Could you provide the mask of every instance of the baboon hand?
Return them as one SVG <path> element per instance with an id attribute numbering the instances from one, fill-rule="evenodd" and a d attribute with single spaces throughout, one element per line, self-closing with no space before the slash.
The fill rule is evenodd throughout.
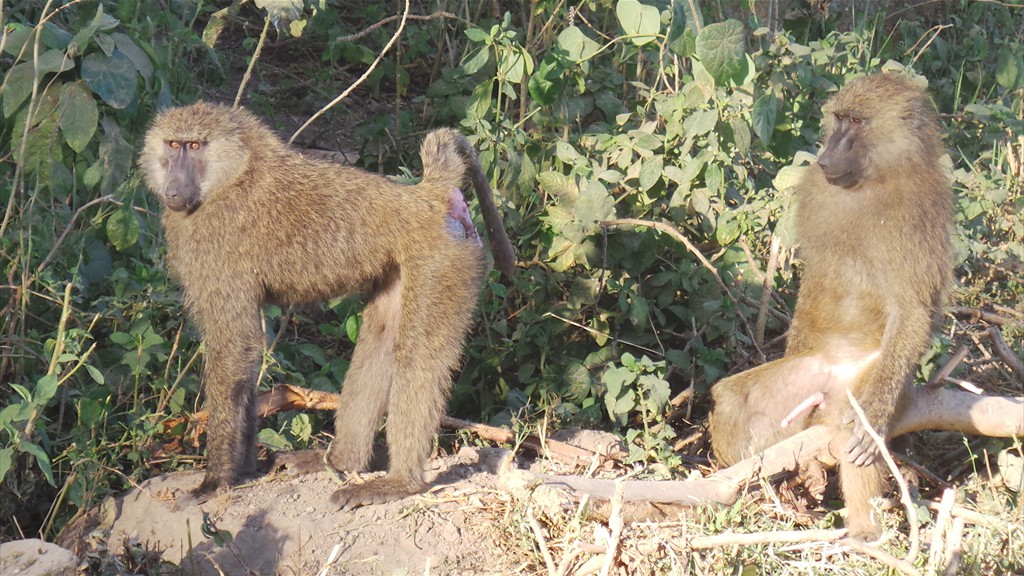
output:
<path id="1" fill-rule="evenodd" d="M 382 504 L 423 492 L 427 485 L 420 481 L 385 476 L 371 479 L 361 484 L 355 484 L 343 487 L 334 492 L 331 497 L 331 502 L 339 509 L 349 510 L 366 505 Z"/>
<path id="2" fill-rule="evenodd" d="M 873 463 L 880 458 L 880 449 L 874 440 L 868 433 L 860 422 L 854 422 L 846 447 L 846 460 L 853 465 L 860 467 L 867 466 Z"/>

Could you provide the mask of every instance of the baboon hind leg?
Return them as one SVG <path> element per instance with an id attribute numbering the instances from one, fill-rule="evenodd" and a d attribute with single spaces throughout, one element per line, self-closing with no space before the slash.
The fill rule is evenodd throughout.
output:
<path id="1" fill-rule="evenodd" d="M 374 436 L 380 425 L 395 379 L 395 350 L 401 314 L 403 280 L 396 270 L 378 290 L 365 308 L 356 346 L 342 388 L 335 420 L 335 438 L 328 452 L 327 461 L 336 470 L 342 472 L 360 472 L 366 470 L 372 457 Z"/>
<path id="2" fill-rule="evenodd" d="M 480 258 L 477 246 L 467 241 L 449 244 L 449 250 L 438 248 L 435 256 L 415 267 L 411 266 L 402 272 L 402 294 L 400 327 L 395 344 L 394 380 L 388 401 L 386 433 L 390 459 L 387 476 L 342 488 L 331 495 L 334 505 L 348 508 L 391 501 L 421 492 L 426 488 L 423 476 L 425 464 L 429 457 L 438 425 L 446 407 L 452 372 L 460 361 L 465 335 L 470 325 L 478 294 L 480 270 Z"/>

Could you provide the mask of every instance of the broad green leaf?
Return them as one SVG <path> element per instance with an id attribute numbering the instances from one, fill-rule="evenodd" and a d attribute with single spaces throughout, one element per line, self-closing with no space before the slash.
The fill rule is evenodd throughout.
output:
<path id="1" fill-rule="evenodd" d="M 318 346 L 312 343 L 303 343 L 298 347 L 298 351 L 310 358 L 318 365 L 322 367 L 328 364 L 327 360 L 322 349 Z"/>
<path id="2" fill-rule="evenodd" d="M 146 83 L 147 87 L 150 86 L 153 73 L 153 65 L 150 58 L 135 42 L 132 38 L 123 33 L 116 32 L 109 35 L 114 40 L 116 48 L 122 52 L 132 63 L 138 73 L 142 76 Z"/>
<path id="3" fill-rule="evenodd" d="M 750 129 L 747 124 L 737 117 L 733 117 L 729 122 L 733 138 L 733 142 L 741 155 L 745 155 L 749 152 L 751 144 L 751 138 Z"/>
<path id="4" fill-rule="evenodd" d="M 776 100 L 771 93 L 765 93 L 755 100 L 752 109 L 752 126 L 755 133 L 765 146 L 770 145 L 774 133 L 777 111 L 777 104 Z"/>
<path id="5" fill-rule="evenodd" d="M 13 459 L 14 450 L 10 447 L 0 448 L 0 482 L 2 482 L 8 472 L 11 468 Z"/>
<path id="6" fill-rule="evenodd" d="M 1010 47 L 999 52 L 997 57 L 995 78 L 999 84 L 1008 90 L 1017 90 L 1024 82 L 1024 64 L 1022 64 L 1022 58 L 1024 55 L 1021 50 L 1015 50 Z"/>
<path id="7" fill-rule="evenodd" d="M 581 363 L 573 362 L 566 367 L 563 377 L 565 388 L 564 395 L 570 399 L 577 400 L 585 396 L 590 392 L 592 384 L 590 373 Z"/>
<path id="8" fill-rule="evenodd" d="M 663 155 L 657 155 L 652 158 L 644 161 L 639 174 L 639 180 L 640 190 L 647 191 L 654 187 L 661 179 L 664 168 Z"/>
<path id="9" fill-rule="evenodd" d="M 698 136 L 706 134 L 712 131 L 717 124 L 718 118 L 718 112 L 713 109 L 701 109 L 693 111 L 684 121 L 684 128 L 686 136 Z"/>
<path id="10" fill-rule="evenodd" d="M 710 24 L 704 28 L 698 36 L 696 42 L 697 57 L 713 77 L 719 86 L 727 86 L 730 81 L 741 83 L 744 78 L 735 76 L 746 72 L 745 59 L 745 38 L 743 24 L 736 20 L 730 19 L 723 22 Z"/>
<path id="11" fill-rule="evenodd" d="M 570 143 L 559 140 L 555 146 L 555 156 L 562 162 L 569 165 L 580 165 L 586 162 L 586 161 L 575 149 Z"/>
<path id="12" fill-rule="evenodd" d="M 56 393 L 58 385 L 58 378 L 56 374 L 51 374 L 42 377 L 37 381 L 33 401 L 40 406 L 45 405 Z"/>
<path id="13" fill-rule="evenodd" d="M 258 442 L 276 451 L 289 451 L 294 449 L 293 445 L 282 435 L 275 430 L 266 428 L 260 430 L 257 437 Z"/>
<path id="14" fill-rule="evenodd" d="M 82 152 L 92 139 L 97 129 L 99 116 L 97 105 L 91 94 L 81 81 L 64 85 L 60 98 L 60 112 L 59 125 L 66 142 L 75 152 Z"/>
<path id="15" fill-rule="evenodd" d="M 462 64 L 462 70 L 467 75 L 474 75 L 485 67 L 489 60 L 490 54 L 490 50 L 485 47 L 477 50 L 466 60 Z"/>
<path id="16" fill-rule="evenodd" d="M 524 77 L 532 74 L 534 68 L 534 64 L 533 60 L 530 56 L 523 48 L 517 46 L 511 49 L 500 51 L 499 70 L 506 81 L 516 84 L 520 83 Z"/>
<path id="17" fill-rule="evenodd" d="M 87 364 L 85 366 L 90 376 L 96 383 L 101 385 L 105 383 L 105 378 L 100 370 L 94 366 Z"/>
<path id="18" fill-rule="evenodd" d="M 112 194 L 124 181 L 132 165 L 133 149 L 123 138 L 119 127 L 112 117 L 106 116 L 101 119 L 102 134 L 100 140 L 99 156 L 105 164 L 100 183 L 100 190 L 102 194 Z"/>
<path id="19" fill-rule="evenodd" d="M 537 179 L 542 189 L 547 193 L 559 198 L 573 201 L 579 196 L 579 190 L 578 186 L 573 178 L 560 172 L 550 171 L 546 171 L 538 174 Z"/>
<path id="20" fill-rule="evenodd" d="M 269 18 L 277 30 L 283 30 L 289 23 L 302 19 L 303 13 L 303 0 L 254 0 L 257 7 L 266 11 Z"/>
<path id="21" fill-rule="evenodd" d="M 312 434 L 312 427 L 309 415 L 307 414 L 301 413 L 294 416 L 290 424 L 290 431 L 294 437 L 303 441 L 307 441 Z"/>
<path id="22" fill-rule="evenodd" d="M 528 86 L 529 92 L 536 104 L 547 105 L 553 103 L 561 92 L 565 84 L 564 77 L 565 71 L 556 57 L 548 56 L 538 65 L 536 71 L 529 77 Z"/>
<path id="23" fill-rule="evenodd" d="M 642 4 L 637 0 L 619 0 L 616 6 L 616 15 L 621 26 L 626 35 L 633 36 L 632 42 L 639 46 L 653 41 L 660 30 L 660 12 L 658 8 Z"/>
<path id="24" fill-rule="evenodd" d="M 140 228 L 134 212 L 128 205 L 114 212 L 107 218 L 106 225 L 106 233 L 108 238 L 115 248 L 120 251 L 129 248 L 137 242 L 140 234 Z"/>
<path id="25" fill-rule="evenodd" d="M 18 446 L 21 451 L 32 455 L 36 458 L 36 462 L 40 470 L 43 474 L 47 481 L 51 486 L 55 486 L 50 460 L 44 450 L 39 446 L 35 444 L 27 442 L 23 442 Z"/>
<path id="26" fill-rule="evenodd" d="M 491 110 L 492 103 L 491 92 L 492 82 L 488 80 L 477 85 L 474 89 L 467 103 L 466 110 L 466 118 L 478 122 L 487 118 Z"/>
<path id="27" fill-rule="evenodd" d="M 135 97 L 139 76 L 131 60 L 119 50 L 115 50 L 109 57 L 99 53 L 91 53 L 82 60 L 82 78 L 93 92 L 97 94 L 110 106 L 117 109 L 122 109 L 129 105 Z"/>
<path id="28" fill-rule="evenodd" d="M 40 55 L 38 62 L 38 67 L 41 79 L 44 73 L 58 73 L 70 70 L 74 68 L 75 64 L 74 60 L 67 56 L 64 50 L 52 49 Z M 32 64 L 31 57 L 27 63 Z"/>
<path id="29" fill-rule="evenodd" d="M 346 335 L 350 341 L 354 343 L 357 342 L 360 323 L 358 316 L 353 314 L 348 317 L 345 324 Z"/>
<path id="30" fill-rule="evenodd" d="M 33 66 L 29 63 L 22 63 L 16 65 L 11 69 L 4 85 L 3 98 L 3 106 L 4 116 L 8 118 L 16 112 L 24 101 L 29 97 L 32 91 L 35 76 Z"/>
<path id="31" fill-rule="evenodd" d="M 605 186 L 595 179 L 584 184 L 579 198 L 575 204 L 575 215 L 584 226 L 588 234 L 597 232 L 600 222 L 615 219 L 615 204 L 614 199 L 608 192 Z"/>
<path id="32" fill-rule="evenodd" d="M 579 27 L 575 26 L 570 26 L 561 32 L 556 41 L 556 46 L 561 55 L 570 60 L 577 62 L 581 62 L 590 58 L 600 49 L 600 45 L 585 35 Z"/>
<path id="33" fill-rule="evenodd" d="M 465 35 L 474 43 L 485 43 L 492 38 L 488 33 L 478 28 L 470 28 L 465 31 Z"/>

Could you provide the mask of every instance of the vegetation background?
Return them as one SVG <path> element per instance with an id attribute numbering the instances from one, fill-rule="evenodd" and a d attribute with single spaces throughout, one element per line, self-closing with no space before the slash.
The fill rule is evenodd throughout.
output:
<path id="1" fill-rule="evenodd" d="M 800 275 L 790 223 L 791 187 L 817 148 L 821 103 L 852 76 L 903 68 L 925 78 L 948 132 L 957 208 L 957 286 L 943 331 L 919 367 L 924 381 L 963 343 L 969 351 L 956 374 L 994 393 L 1021 395 L 1021 375 L 987 349 L 983 334 L 993 322 L 1019 359 L 1024 349 L 1024 11 L 1021 0 L 893 2 L 882 1 L 566 0 L 415 1 L 394 46 L 386 51 L 406 3 L 309 0 L 165 0 L 0 2 L 0 396 L 0 540 L 35 535 L 50 539 L 77 513 L 151 475 L 201 463 L 201 442 L 188 417 L 200 408 L 201 344 L 183 316 L 178 288 L 167 276 L 156 201 L 145 190 L 133 163 L 148 121 L 163 107 L 204 99 L 241 102 L 270 121 L 285 137 L 368 71 L 365 82 L 298 136 L 300 146 L 351 152 L 360 166 L 390 174 L 416 175 L 418 140 L 430 126 L 454 125 L 470 136 L 491 179 L 522 264 L 512 284 L 490 274 L 451 399 L 452 414 L 530 432 L 576 425 L 611 429 L 624 437 L 631 471 L 643 477 L 669 478 L 709 464 L 703 424 L 712 383 L 781 353 Z M 333 392 L 343 378 L 359 325 L 360 302 L 350 299 L 301 310 L 266 309 L 267 345 L 260 388 L 285 382 Z M 1024 513 L 1020 492 L 989 484 L 997 456 L 1020 443 L 935 434 L 919 457 L 937 476 L 963 484 L 967 501 L 981 494 L 1018 526 Z M 260 441 L 273 450 L 322 445 L 331 431 L 329 414 L 288 412 L 263 420 Z M 978 549 L 971 570 L 995 572 L 1022 567 L 1021 538 L 997 536 Z M 736 512 L 713 520 L 709 531 L 751 520 Z"/>

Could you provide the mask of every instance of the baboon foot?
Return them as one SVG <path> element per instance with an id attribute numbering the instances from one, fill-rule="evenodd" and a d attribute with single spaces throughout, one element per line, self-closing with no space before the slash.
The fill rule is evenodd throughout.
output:
<path id="1" fill-rule="evenodd" d="M 206 502 L 219 495 L 228 491 L 230 484 L 222 479 L 208 474 L 199 486 L 182 494 L 175 499 L 174 504 L 174 510 L 182 510 L 193 506 L 197 506 Z"/>
<path id="2" fill-rule="evenodd" d="M 320 472 L 325 470 L 324 458 L 324 450 L 309 450 L 287 451 L 273 452 L 270 458 L 270 471 L 283 469 L 289 473 L 296 476 Z"/>
<path id="3" fill-rule="evenodd" d="M 359 484 L 350 485 L 339 489 L 332 494 L 331 501 L 337 508 L 348 510 L 362 506 L 387 503 L 416 494 L 422 493 L 427 487 L 426 483 L 415 479 L 384 476 L 371 479 Z"/>

